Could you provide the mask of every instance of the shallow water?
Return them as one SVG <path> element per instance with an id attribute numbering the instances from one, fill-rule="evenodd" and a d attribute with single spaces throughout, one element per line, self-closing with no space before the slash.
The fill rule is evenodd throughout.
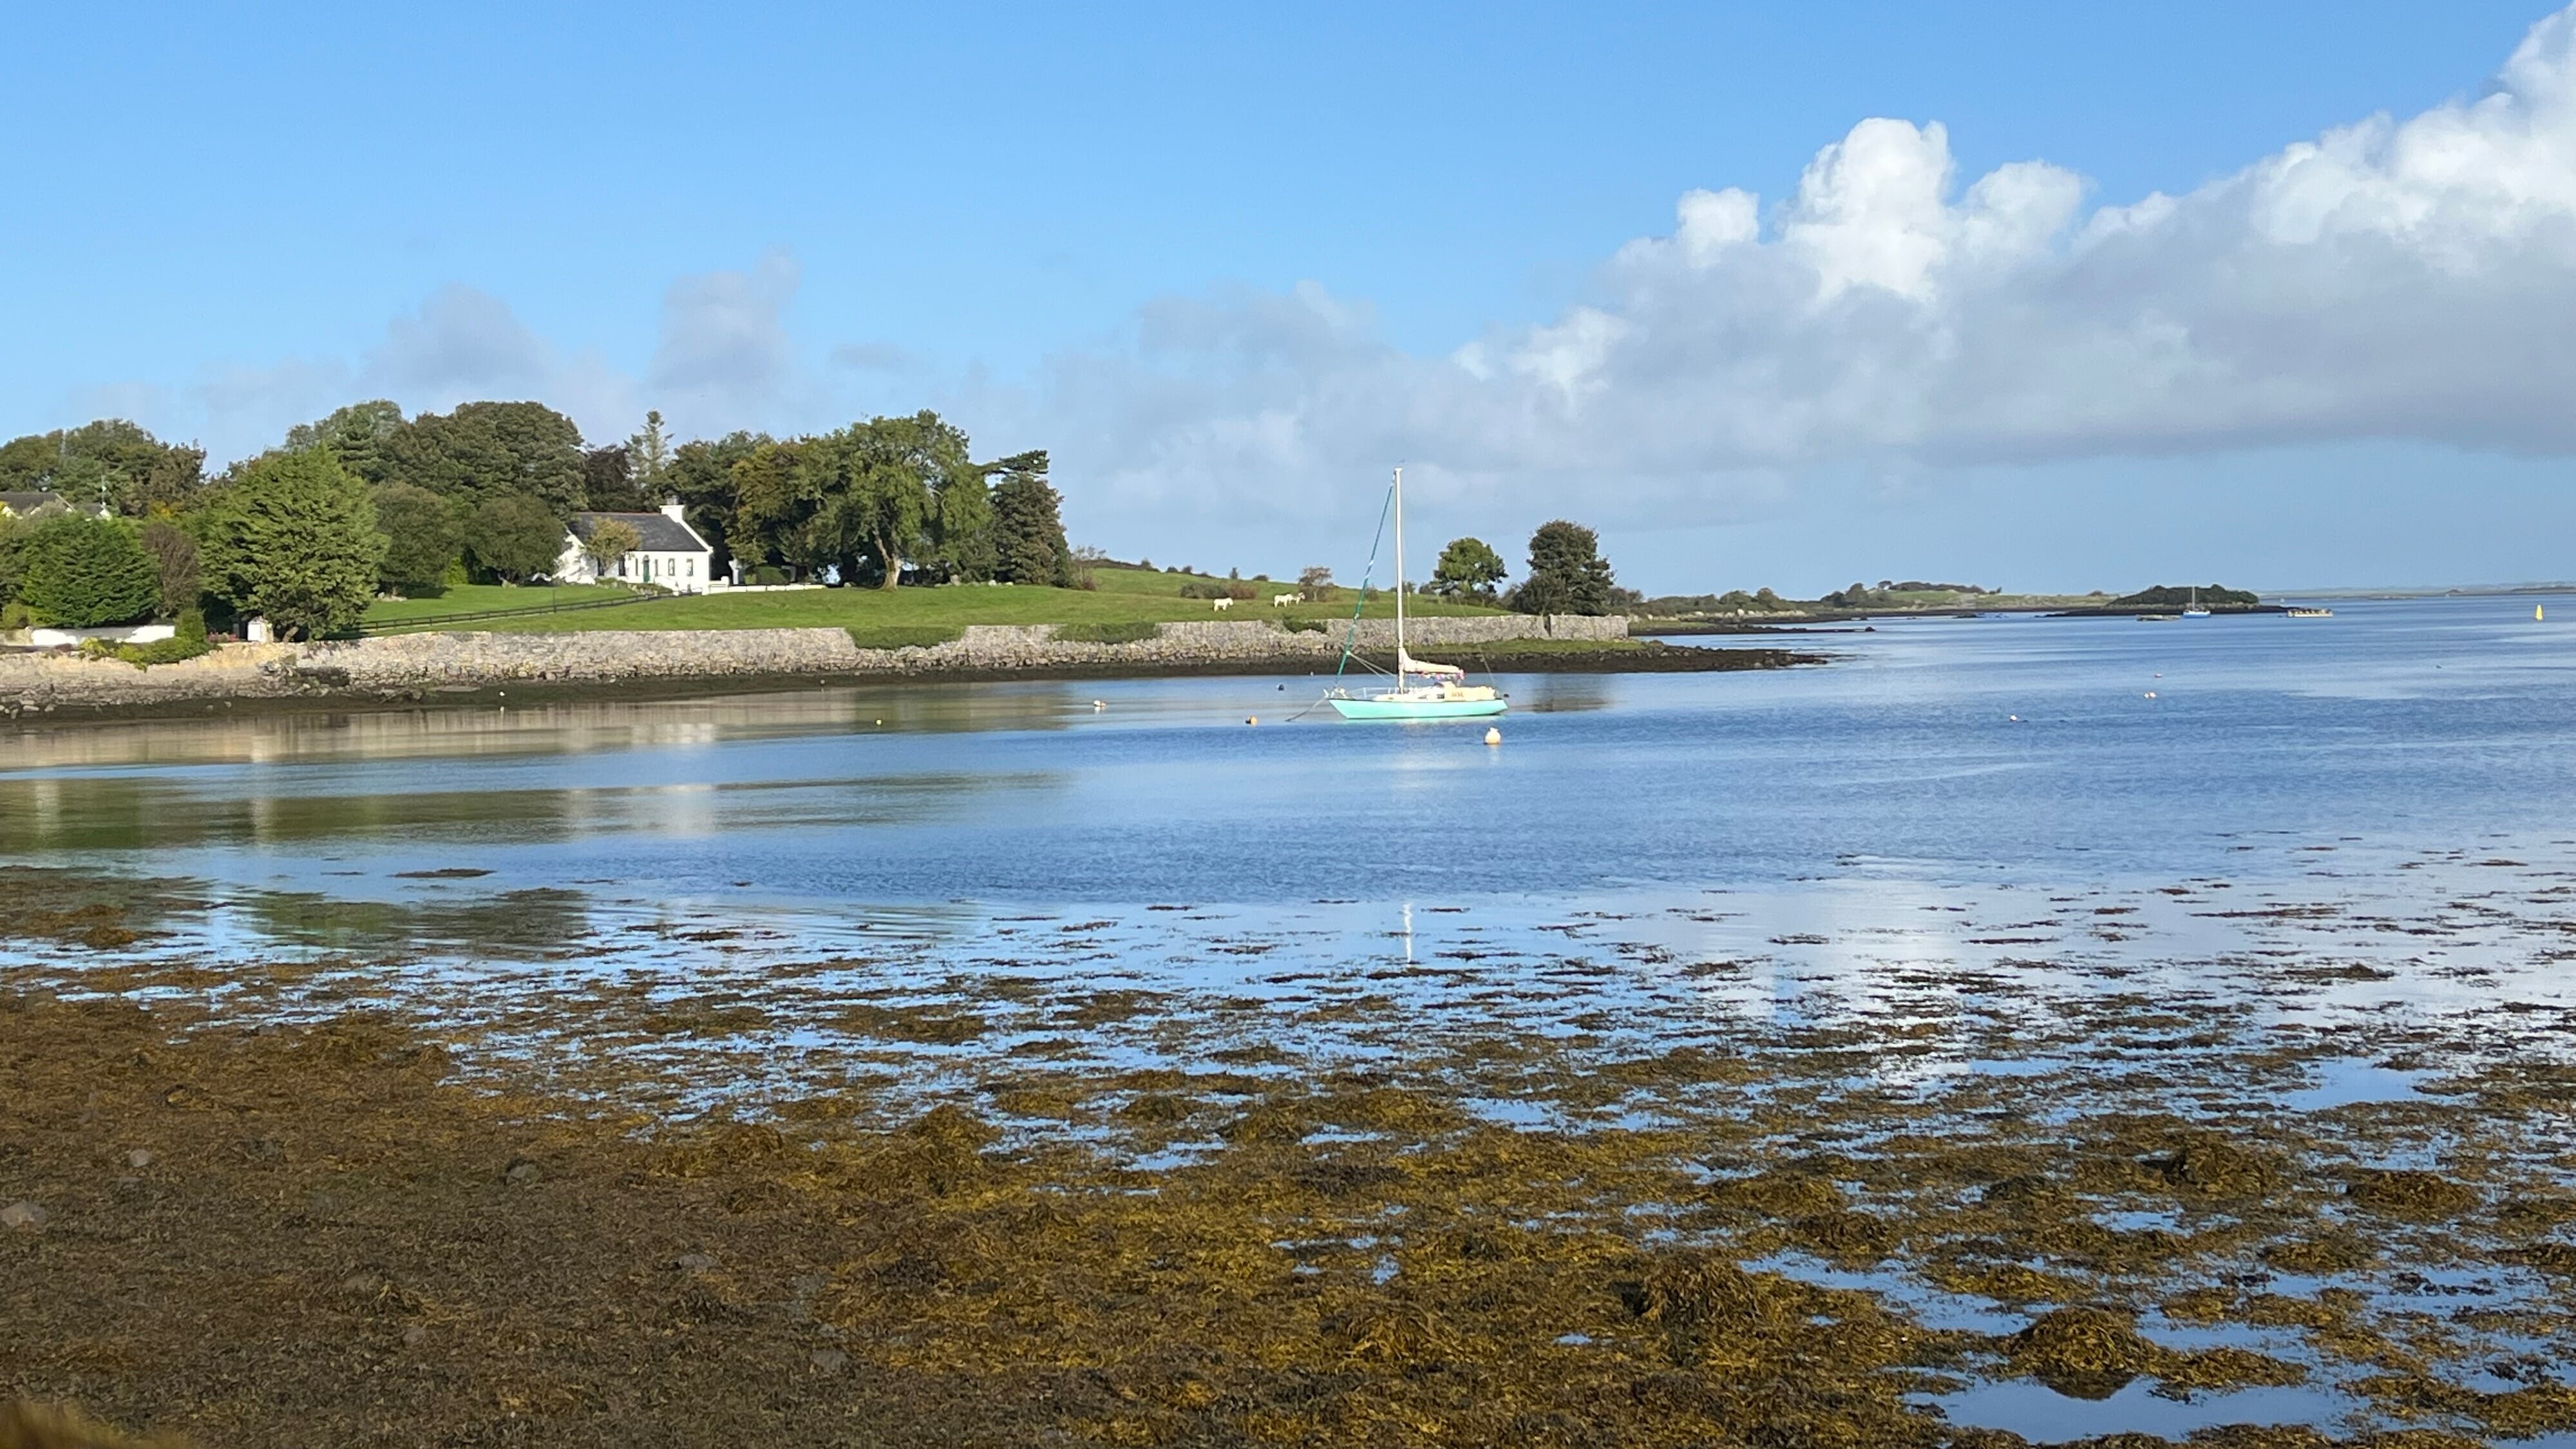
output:
<path id="1" fill-rule="evenodd" d="M 2563 1059 L 2576 1019 L 2570 985 L 2576 642 L 2511 599 L 2339 604 L 2331 621 L 1927 620 L 1807 637 L 1831 666 L 1751 674 L 1515 677 L 1499 748 L 1473 727 L 1367 727 L 1308 712 L 1312 680 L 1209 679 L 829 689 L 714 700 L 20 729 L 0 755 L 0 865 L 167 879 L 185 900 L 119 958 L 297 961 L 297 970 L 217 987 L 289 1016 L 393 997 L 539 1055 L 615 1044 L 697 1103 L 841 1051 L 889 1079 L 1001 1101 L 978 1074 L 1017 1059 L 1066 1068 L 1265 1072 L 1252 1048 L 1285 1043 L 1282 1071 L 1311 1073 L 1446 1051 L 1481 1076 L 1458 1087 L 1468 1113 L 1525 1129 L 1647 1129 L 1839 1103 L 1815 1134 L 1853 1153 L 1892 1133 L 2006 1117 L 2037 1132 L 2121 1112 L 2309 1131 L 2345 1165 L 2435 1168 L 2458 1149 L 2457 1122 L 2432 1120 L 2492 1062 Z M 2095 1403 L 2012 1378 L 1941 1399 L 1951 1419 L 2043 1437 L 2240 1422 L 2334 1423 L 2356 1406 L 2327 1383 L 2162 1399 L 2143 1381 Z M 1586 1064 L 1646 1058 L 1677 1043 L 1780 1055 L 1818 1028 L 1853 1029 L 1872 1049 L 1713 1089 L 1604 1090 Z M 1903 1266 L 1837 1267 L 1789 1253 L 1775 1267 L 1829 1286 L 1867 1286 L 1926 1321 L 2009 1333 L 2028 1307 L 1929 1287 Z M 2411 1298 L 2541 1303 L 2541 1278 L 2404 1259 L 2339 1281 L 2399 1318 Z M 2097 1219 L 2117 1234 L 2185 1233 L 2201 1210 L 2132 1202 Z M 2486 1146 L 2501 1173 L 2566 1159 L 2563 1125 Z M 1189 1135 L 1143 1144 L 1136 1166 L 1179 1166 L 1223 1145 Z M 1562 1052 L 1567 1070 L 1479 1053 L 1486 1039 Z M 559 1040 L 605 1001 L 634 1020 Z M 2245 1341 L 2242 1330 L 2166 1329 L 2178 1344 Z M 52 946 L 0 943 L 0 958 L 60 956 Z"/>

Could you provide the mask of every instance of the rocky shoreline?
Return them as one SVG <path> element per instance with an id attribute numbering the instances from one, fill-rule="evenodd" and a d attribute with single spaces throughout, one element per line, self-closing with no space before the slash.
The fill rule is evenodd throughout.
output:
<path id="1" fill-rule="evenodd" d="M 228 645 L 198 659 L 144 669 L 120 662 L 36 653 L 0 656 L 0 718 L 184 715 L 244 706 L 289 708 L 472 704 L 500 698 L 656 697 L 864 682 L 1109 677 L 1190 674 L 1297 675 L 1327 673 L 1339 659 L 1347 630 L 1299 631 L 1260 621 L 1163 623 L 1148 637 L 1112 642 L 1063 637 L 1060 626 L 970 626 L 954 641 L 924 647 L 866 648 L 840 629 L 527 633 L 430 633 L 305 644 Z M 1625 617 L 1485 617 L 1413 620 L 1409 637 L 1416 654 L 1486 672 L 1696 672 L 1775 668 L 1821 660 L 1780 649 L 1707 649 L 1631 643 Z M 1381 666 L 1392 664 L 1392 625 L 1371 619 L 1359 625 L 1360 655 Z"/>

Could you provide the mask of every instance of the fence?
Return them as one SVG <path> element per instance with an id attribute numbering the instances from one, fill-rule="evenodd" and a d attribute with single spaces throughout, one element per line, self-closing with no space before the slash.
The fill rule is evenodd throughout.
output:
<path id="1" fill-rule="evenodd" d="M 639 592 L 623 598 L 582 600 L 569 603 L 549 603 L 543 606 L 458 612 L 449 614 L 414 616 L 361 625 L 359 634 L 371 636 L 411 632 L 453 624 L 540 614 L 576 612 L 623 607 L 670 595 L 657 592 L 649 593 Z"/>

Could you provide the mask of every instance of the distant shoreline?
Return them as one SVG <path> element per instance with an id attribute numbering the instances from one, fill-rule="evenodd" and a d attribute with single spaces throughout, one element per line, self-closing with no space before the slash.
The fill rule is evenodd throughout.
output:
<path id="1" fill-rule="evenodd" d="M 1198 635 L 1114 644 L 1033 640 L 1010 633 L 929 648 L 863 649 L 840 630 L 705 631 L 630 635 L 438 635 L 306 645 L 230 646 L 198 660 L 142 670 L 118 662 L 42 656 L 0 659 L 0 718 L 25 724 L 204 718 L 213 714 L 469 709 L 572 702 L 643 702 L 819 688 L 1197 676 L 1304 677 L 1324 688 L 1340 655 L 1321 640 L 1269 631 L 1236 639 L 1197 626 Z M 1477 673 L 1611 673 L 1738 672 L 1826 662 L 1822 657 L 1781 648 L 1694 648 L 1631 641 L 1622 637 L 1417 643 L 1417 657 L 1458 664 Z M 1378 670 L 1393 667 L 1393 653 L 1365 648 L 1355 657 Z"/>

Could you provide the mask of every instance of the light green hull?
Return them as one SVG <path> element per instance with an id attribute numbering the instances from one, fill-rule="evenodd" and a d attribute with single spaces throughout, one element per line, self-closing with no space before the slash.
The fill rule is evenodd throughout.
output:
<path id="1" fill-rule="evenodd" d="M 1505 712 L 1509 702 L 1500 698 L 1485 700 L 1391 700 L 1336 698 L 1329 701 L 1342 718 L 1358 720 L 1443 720 L 1495 716 Z"/>

